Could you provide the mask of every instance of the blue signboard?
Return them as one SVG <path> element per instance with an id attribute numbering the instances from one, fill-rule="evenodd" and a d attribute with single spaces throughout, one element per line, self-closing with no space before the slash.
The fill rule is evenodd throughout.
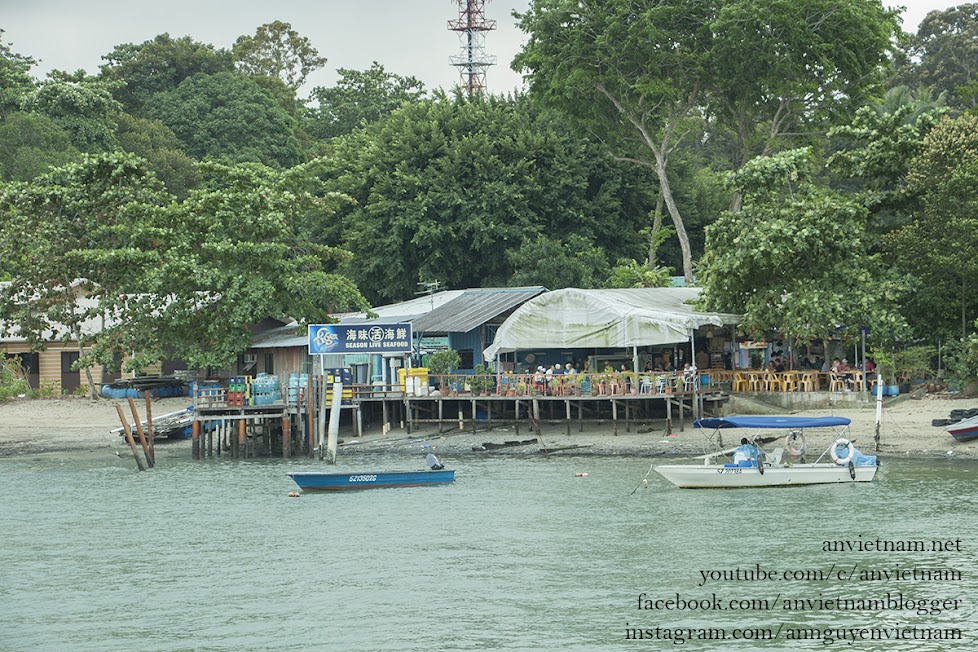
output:
<path id="1" fill-rule="evenodd" d="M 310 355 L 367 353 L 406 353 L 412 351 L 412 329 L 410 323 L 398 323 L 396 324 L 310 325 L 308 332 L 309 339 L 308 344 Z"/>

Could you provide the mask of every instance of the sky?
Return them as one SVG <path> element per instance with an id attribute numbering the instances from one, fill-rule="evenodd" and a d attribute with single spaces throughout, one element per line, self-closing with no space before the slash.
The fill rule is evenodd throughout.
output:
<path id="1" fill-rule="evenodd" d="M 188 35 L 198 41 L 229 49 L 240 35 L 253 35 L 258 26 L 278 20 L 289 23 L 328 59 L 326 66 L 312 74 L 299 94 L 305 97 L 314 86 L 332 86 L 337 80 L 336 68 L 364 70 L 377 60 L 389 72 L 419 78 L 428 89 L 454 87 L 460 81 L 458 70 L 450 65 L 449 58 L 460 53 L 459 35 L 446 29 L 448 21 L 459 17 L 458 0 L 262 0 L 156 0 L 0 0 L 0 27 L 3 41 L 15 52 L 41 60 L 33 73 L 40 79 L 51 69 L 96 73 L 104 56 L 121 43 L 141 43 L 167 31 L 174 38 Z M 485 84 L 492 94 L 504 94 L 523 87 L 520 75 L 510 69 L 510 63 L 526 40 L 511 13 L 527 9 L 530 0 L 485 0 L 486 18 L 496 21 L 496 29 L 485 36 L 486 52 L 497 57 L 498 64 L 489 68 Z M 904 29 L 913 32 L 928 12 L 964 4 L 966 0 L 905 0 L 901 2 L 884 1 L 885 6 L 904 6 Z"/>

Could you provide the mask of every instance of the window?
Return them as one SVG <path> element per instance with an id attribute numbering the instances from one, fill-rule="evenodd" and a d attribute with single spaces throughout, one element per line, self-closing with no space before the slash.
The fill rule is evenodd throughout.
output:
<path id="1" fill-rule="evenodd" d="M 264 353 L 264 372 L 268 374 L 274 374 L 274 355 L 271 353 Z"/>
<path id="2" fill-rule="evenodd" d="M 474 349 L 462 349 L 457 352 L 460 357 L 459 369 L 474 369 Z"/>

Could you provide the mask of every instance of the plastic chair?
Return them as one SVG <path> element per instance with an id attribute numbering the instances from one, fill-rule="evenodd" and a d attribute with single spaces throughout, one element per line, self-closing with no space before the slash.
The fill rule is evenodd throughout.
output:
<path id="1" fill-rule="evenodd" d="M 784 391 L 784 380 L 776 374 L 772 372 L 768 372 L 765 377 L 766 390 L 770 392 L 780 390 Z"/>
<path id="2" fill-rule="evenodd" d="M 835 391 L 845 391 L 845 382 L 843 378 L 838 374 L 832 373 L 830 376 L 830 383 L 829 390 L 834 392 Z"/>
<path id="3" fill-rule="evenodd" d="M 732 381 L 731 391 L 737 392 L 742 391 L 748 391 L 749 387 L 749 382 L 747 378 L 741 373 L 735 373 L 733 377 L 733 383 Z"/>
<path id="4" fill-rule="evenodd" d="M 806 372 L 801 376 L 799 385 L 800 391 L 815 391 L 815 374 L 810 372 Z"/>

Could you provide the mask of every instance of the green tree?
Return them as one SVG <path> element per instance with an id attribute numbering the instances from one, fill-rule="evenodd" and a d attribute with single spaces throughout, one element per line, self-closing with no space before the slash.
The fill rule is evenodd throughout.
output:
<path id="1" fill-rule="evenodd" d="M 683 272 L 688 282 L 693 282 L 692 252 L 683 216 L 672 192 L 669 161 L 683 134 L 682 123 L 701 104 L 712 39 L 709 24 L 715 10 L 713 3 L 690 0 L 636 3 L 626 0 L 614 0 L 598 4 L 582 4 L 574 0 L 534 0 L 524 14 L 515 14 L 530 39 L 513 62 L 514 69 L 528 72 L 531 93 L 581 119 L 592 131 L 606 139 L 616 158 L 646 166 L 654 171 L 681 248 Z"/>
<path id="2" fill-rule="evenodd" d="M 87 156 L 79 163 L 57 168 L 29 183 L 17 182 L 7 185 L 0 194 L 0 212 L 6 217 L 0 224 L 0 255 L 11 275 L 10 284 L 0 286 L 0 321 L 8 333 L 15 332 L 37 348 L 50 339 L 77 343 L 80 355 L 78 368 L 86 368 L 89 389 L 94 397 L 95 386 L 88 367 L 99 359 L 99 347 L 105 343 L 97 325 L 110 314 L 106 308 L 146 258 L 138 242 L 138 225 L 168 200 L 143 162 L 129 155 L 106 154 L 95 157 Z"/>
<path id="3" fill-rule="evenodd" d="M 107 62 L 100 67 L 100 78 L 108 82 L 115 82 L 112 86 L 114 95 L 127 111 L 140 116 L 143 106 L 153 95 L 174 90 L 186 79 L 198 74 L 213 74 L 234 71 L 230 50 L 217 49 L 212 45 L 200 43 L 187 36 L 175 39 L 165 33 L 139 44 L 126 43 L 117 46 L 108 54 L 103 57 Z"/>
<path id="4" fill-rule="evenodd" d="M 967 337 L 969 328 L 978 312 L 978 295 L 974 290 L 978 282 L 978 243 L 972 234 L 978 232 L 978 143 L 978 117 L 965 115 L 952 119 L 945 117 L 926 137 L 920 152 L 912 160 L 907 178 L 909 190 L 919 196 L 923 209 L 905 226 L 892 234 L 886 241 L 892 256 L 920 279 L 920 290 L 910 298 L 910 313 L 919 336 L 933 338 Z"/>
<path id="5" fill-rule="evenodd" d="M 386 71 L 383 66 L 374 61 L 369 69 L 362 71 L 347 69 L 337 69 L 340 78 L 334 87 L 314 87 L 310 98 L 317 104 L 306 113 L 306 130 L 319 139 L 328 139 L 351 132 L 363 124 L 375 122 L 391 113 L 406 102 L 417 102 L 425 96 L 424 85 L 414 77 L 403 77 Z"/>
<path id="6" fill-rule="evenodd" d="M 344 211 L 343 220 L 314 226 L 317 231 L 349 248 L 356 257 L 348 272 L 373 300 L 397 300 L 413 296 L 419 276 L 439 280 L 449 288 L 507 284 L 521 267 L 535 265 L 535 260 L 515 260 L 503 253 L 543 236 L 566 247 L 576 235 L 589 247 L 599 247 L 605 260 L 640 256 L 644 245 L 635 238 L 622 237 L 638 231 L 650 208 L 647 171 L 618 165 L 602 154 L 599 148 L 569 129 L 562 115 L 539 110 L 524 98 L 467 99 L 457 95 L 404 105 L 387 119 L 334 141 L 330 158 L 335 166 L 331 187 L 354 198 L 358 202 Z"/>
<path id="7" fill-rule="evenodd" d="M 181 144 L 175 134 L 160 121 L 143 119 L 126 114 L 120 114 L 118 122 L 117 139 L 121 149 L 134 154 L 146 160 L 148 166 L 163 183 L 169 192 L 181 199 L 186 197 L 189 191 L 199 180 L 195 162 L 183 152 Z"/>
<path id="8" fill-rule="evenodd" d="M 535 239 L 526 241 L 517 249 L 505 253 L 514 271 L 508 282 L 509 286 L 542 286 L 552 290 L 570 287 L 585 288 L 601 287 L 608 275 L 608 263 L 606 253 L 579 235 L 570 235 L 566 242 L 553 240 L 542 234 Z"/>
<path id="9" fill-rule="evenodd" d="M 279 78 L 294 91 L 300 88 L 309 74 L 325 65 L 327 59 L 319 56 L 318 51 L 312 45 L 309 39 L 298 34 L 289 23 L 276 21 L 258 26 L 254 36 L 240 36 L 233 46 L 232 53 L 239 70 L 251 75 L 261 75 Z"/>
<path id="10" fill-rule="evenodd" d="M 22 105 L 25 110 L 48 117 L 68 133 L 73 146 L 84 152 L 93 153 L 113 151 L 116 147 L 114 119 L 121 109 L 121 105 L 114 99 L 107 84 L 97 80 L 84 77 L 84 73 L 80 71 L 74 75 L 54 74 L 23 97 Z"/>
<path id="11" fill-rule="evenodd" d="M 52 167 L 57 167 L 78 159 L 80 155 L 78 151 L 72 144 L 68 133 L 47 116 L 20 112 L 9 113 L 0 123 L 0 179 L 7 181 L 28 181 L 45 172 Z"/>
<path id="12" fill-rule="evenodd" d="M 0 40 L 0 121 L 6 119 L 9 113 L 19 108 L 22 97 L 33 89 L 35 84 L 34 80 L 30 74 L 30 69 L 38 62 L 31 57 L 19 54 L 13 51 L 9 44 L 4 43 Z M 0 39 L 3 37 L 4 30 L 0 28 Z"/>
<path id="13" fill-rule="evenodd" d="M 829 157 L 828 165 L 838 178 L 842 188 L 858 198 L 870 210 L 878 230 L 887 231 L 906 223 L 919 208 L 918 193 L 911 191 L 906 180 L 911 161 L 923 150 L 926 135 L 932 130 L 947 110 L 925 92 L 916 93 L 904 87 L 896 87 L 889 90 L 881 103 L 859 109 L 849 124 L 832 129 L 829 133 L 838 150 Z"/>
<path id="14" fill-rule="evenodd" d="M 879 0 L 771 0 L 764 2 L 748 0 L 718 2 L 718 14 L 712 23 L 713 43 L 710 55 L 711 91 L 706 101 L 711 109 L 736 136 L 735 170 L 755 155 L 767 155 L 784 146 L 778 144 L 788 138 L 794 147 L 822 138 L 828 126 L 843 121 L 880 89 L 885 77 L 891 41 L 899 32 L 898 11 L 885 9 Z"/>
<path id="15" fill-rule="evenodd" d="M 769 151 L 786 135 L 810 137 L 827 118 L 858 105 L 880 80 L 891 36 L 897 32 L 896 12 L 884 10 L 878 0 L 781 0 L 763 3 L 745 0 L 613 0 L 602 3 L 581 3 L 574 0 L 534 0 L 527 12 L 517 15 L 522 29 L 531 37 L 512 65 L 528 73 L 532 93 L 576 116 L 603 139 L 617 158 L 653 168 L 666 209 L 675 228 L 682 257 L 681 266 L 688 283 L 692 281 L 693 244 L 688 234 L 687 209 L 676 197 L 673 159 L 685 134 L 695 131 L 695 122 L 703 117 L 720 120 L 736 134 L 733 161 L 734 170 L 759 151 Z M 739 197 L 733 193 L 732 208 L 738 207 Z"/>
<path id="16" fill-rule="evenodd" d="M 253 161 L 281 168 L 293 167 L 300 159 L 300 146 L 295 134 L 295 121 L 272 94 L 265 90 L 251 78 L 235 73 L 219 73 L 212 75 L 200 74 L 185 80 L 174 90 L 156 94 L 146 103 L 146 114 L 151 118 L 160 120 L 175 133 L 186 153 L 199 159 L 210 157 L 237 162 Z"/>
<path id="17" fill-rule="evenodd" d="M 877 343 L 904 336 L 908 331 L 897 304 L 905 290 L 905 280 L 888 268 L 880 254 L 871 252 L 871 237 L 867 230 L 868 211 L 858 202 L 813 183 L 814 164 L 809 148 L 756 158 L 730 177 L 745 199 L 741 211 L 727 211 L 707 229 L 707 250 L 701 262 L 705 304 L 712 309 L 744 314 L 743 328 L 758 335 L 775 329 L 802 340 L 825 339 L 833 335 L 856 336 L 861 326 L 869 326 Z"/>
<path id="18" fill-rule="evenodd" d="M 345 251 L 303 239 L 295 228 L 300 213 L 320 204 L 327 213 L 331 206 L 324 204 L 320 184 L 310 165 L 279 172 L 253 163 L 235 165 L 203 164 L 204 181 L 183 203 L 171 205 L 146 231 L 146 246 L 154 261 L 140 271 L 138 293 L 115 296 L 113 309 L 129 316 L 115 325 L 110 336 L 141 354 L 137 362 L 143 364 L 158 360 L 173 349 L 193 367 L 227 367 L 251 341 L 249 326 L 269 316 L 294 315 L 313 324 L 328 321 L 330 312 L 361 311 L 370 307 L 352 282 L 335 272 L 336 265 L 349 257 Z"/>
<path id="19" fill-rule="evenodd" d="M 978 108 L 978 95 L 975 91 L 978 83 L 978 3 L 968 3 L 942 10 L 931 11 L 921 22 L 916 34 L 903 39 L 901 43 L 902 56 L 898 57 L 897 80 L 911 87 L 927 87 L 938 93 L 946 93 L 951 107 Z"/>

